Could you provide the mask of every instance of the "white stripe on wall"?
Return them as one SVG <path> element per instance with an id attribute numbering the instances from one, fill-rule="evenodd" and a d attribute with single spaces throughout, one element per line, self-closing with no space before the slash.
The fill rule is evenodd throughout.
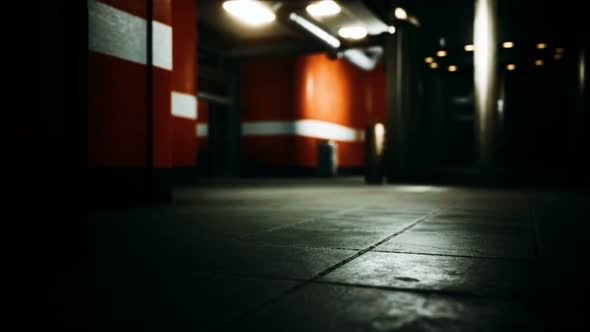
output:
<path id="1" fill-rule="evenodd" d="M 246 122 L 242 124 L 242 136 L 273 135 L 292 135 L 351 142 L 358 142 L 364 140 L 364 130 L 353 128 L 318 120 L 298 120 L 296 121 L 266 121 Z"/>
<path id="2" fill-rule="evenodd" d="M 147 38 L 147 20 L 99 2 L 95 0 L 88 0 L 88 19 L 89 49 L 98 53 L 104 54 L 141 64 L 147 64 L 146 42 Z M 156 21 L 152 21 L 153 66 L 172 71 L 172 27 Z"/>
<path id="3" fill-rule="evenodd" d="M 196 136 L 199 137 L 207 137 L 208 135 L 208 124 L 200 123 L 199 122 L 196 126 Z"/>
<path id="4" fill-rule="evenodd" d="M 194 96 L 189 94 L 172 91 L 171 96 L 171 105 L 172 115 L 175 116 L 190 119 L 197 119 L 198 114 L 197 103 L 197 98 Z"/>

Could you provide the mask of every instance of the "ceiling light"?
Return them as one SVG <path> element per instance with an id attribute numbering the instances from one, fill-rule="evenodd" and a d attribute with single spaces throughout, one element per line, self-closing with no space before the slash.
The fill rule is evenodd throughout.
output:
<path id="1" fill-rule="evenodd" d="M 436 55 L 439 57 L 445 57 L 447 54 L 448 53 L 444 50 L 440 50 L 436 52 Z"/>
<path id="2" fill-rule="evenodd" d="M 536 59 L 538 60 L 534 60 L 536 61 L 534 62 L 536 66 L 542 66 L 544 63 L 544 61 L 540 59 Z"/>
<path id="3" fill-rule="evenodd" d="M 472 44 L 467 44 L 469 45 L 465 45 L 464 48 L 465 51 L 470 52 L 474 51 L 474 45 Z"/>
<path id="4" fill-rule="evenodd" d="M 502 47 L 505 48 L 512 48 L 514 47 L 514 43 L 511 41 L 506 41 L 508 42 L 503 42 Z"/>
<path id="5" fill-rule="evenodd" d="M 306 19 L 292 12 L 289 16 L 290 19 L 302 27 L 334 48 L 337 48 L 341 46 L 340 40 L 316 25 L 312 23 Z"/>
<path id="6" fill-rule="evenodd" d="M 403 20 L 407 19 L 408 16 L 406 11 L 402 8 L 401 7 L 397 7 L 394 12 L 395 17 L 398 19 Z"/>
<path id="7" fill-rule="evenodd" d="M 430 63 L 429 67 L 430 65 L 430 69 L 431 68 L 433 69 L 438 68 L 438 63 L 434 62 Z"/>
<path id="8" fill-rule="evenodd" d="M 546 43 L 537 43 L 536 46 L 537 49 L 545 49 L 547 47 Z"/>
<path id="9" fill-rule="evenodd" d="M 457 70 L 457 66 L 453 65 L 451 65 L 448 67 L 448 71 L 451 72 L 456 72 Z"/>
<path id="10" fill-rule="evenodd" d="M 563 55 L 564 54 L 559 53 L 555 53 L 557 54 L 554 54 L 553 58 L 556 60 L 558 60 L 562 59 Z"/>
<path id="11" fill-rule="evenodd" d="M 351 26 L 349 27 L 344 27 L 340 29 L 339 30 L 339 35 L 344 38 L 350 39 L 354 39 L 356 40 L 361 39 L 367 36 L 367 29 L 361 26 Z"/>
<path id="12" fill-rule="evenodd" d="M 341 9 L 339 5 L 335 1 L 323 1 L 315 2 L 307 6 L 306 9 L 309 14 L 314 17 L 319 17 L 332 16 L 340 13 Z"/>
<path id="13" fill-rule="evenodd" d="M 516 69 L 516 65 L 512 64 L 508 64 L 506 67 L 507 70 L 512 71 Z"/>
<path id="14" fill-rule="evenodd" d="M 223 2 L 223 8 L 230 14 L 243 23 L 254 26 L 267 24 L 275 20 L 276 18 L 275 14 L 265 5 L 259 1 L 247 0 L 232 0 Z"/>
<path id="15" fill-rule="evenodd" d="M 388 27 L 388 31 L 390 34 L 394 34 L 396 32 L 396 28 L 394 26 L 390 26 Z"/>
<path id="16" fill-rule="evenodd" d="M 425 59 L 425 63 L 432 63 L 434 61 L 433 57 L 426 57 Z"/>
<path id="17" fill-rule="evenodd" d="M 558 53 L 564 53 L 565 49 L 564 51 L 564 48 L 557 48 L 554 50 Z"/>

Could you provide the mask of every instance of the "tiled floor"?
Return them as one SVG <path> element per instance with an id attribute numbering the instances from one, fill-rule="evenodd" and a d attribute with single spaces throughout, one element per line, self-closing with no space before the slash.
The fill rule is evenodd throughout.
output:
<path id="1" fill-rule="evenodd" d="M 573 254 L 581 242 L 590 199 L 582 194 L 532 191 L 416 186 L 365 186 L 359 178 L 328 180 L 241 180 L 225 185 L 206 184 L 175 190 L 175 204 L 159 207 L 94 211 L 89 214 L 89 262 L 87 284 L 91 328 L 103 331 L 239 330 L 244 331 L 512 331 L 554 329 L 556 325 L 573 330 L 578 322 L 562 314 L 578 312 L 567 292 L 575 292 L 575 283 L 584 280 L 578 275 L 570 275 L 580 264 Z M 555 302 L 566 302 L 571 308 L 565 309 Z M 568 271 L 567 276 L 554 270 Z"/>

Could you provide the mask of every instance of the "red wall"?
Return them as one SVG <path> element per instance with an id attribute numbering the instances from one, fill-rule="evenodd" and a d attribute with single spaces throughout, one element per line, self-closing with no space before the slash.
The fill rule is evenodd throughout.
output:
<path id="1" fill-rule="evenodd" d="M 173 0 L 172 14 L 173 16 L 173 57 L 172 90 L 196 96 L 198 92 L 196 75 L 197 69 L 197 8 L 195 0 Z M 172 142 L 173 166 L 189 167 L 196 165 L 197 143 L 197 139 L 195 131 L 196 119 L 191 119 L 172 116 Z"/>
<path id="2" fill-rule="evenodd" d="M 362 130 L 371 122 L 385 122 L 385 76 L 381 64 L 371 72 L 362 71 L 344 60 L 331 60 L 324 54 L 314 54 L 295 57 L 271 58 L 258 58 L 245 60 L 242 65 L 242 122 L 268 121 L 318 120 Z M 290 166 L 315 167 L 317 163 L 317 143 L 325 139 L 291 135 L 262 135 L 242 137 L 242 158 L 247 163 L 255 163 L 266 166 Z M 338 164 L 342 167 L 358 167 L 364 165 L 364 141 L 337 141 L 338 149 Z"/>

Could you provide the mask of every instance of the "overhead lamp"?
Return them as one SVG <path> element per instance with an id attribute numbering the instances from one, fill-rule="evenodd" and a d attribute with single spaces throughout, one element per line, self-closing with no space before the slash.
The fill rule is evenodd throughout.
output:
<path id="1" fill-rule="evenodd" d="M 426 57 L 425 59 L 425 63 L 433 63 L 434 60 L 433 57 Z"/>
<path id="2" fill-rule="evenodd" d="M 535 60 L 534 64 L 537 66 L 542 66 L 544 63 L 544 61 L 540 59 L 536 59 L 538 60 Z"/>
<path id="3" fill-rule="evenodd" d="M 389 26 L 388 29 L 388 33 L 390 34 L 394 34 L 396 32 L 396 28 L 393 26 Z"/>
<path id="4" fill-rule="evenodd" d="M 333 1 L 326 0 L 322 1 L 315 2 L 311 4 L 306 7 L 306 11 L 313 17 L 319 17 L 332 16 L 337 14 L 341 12 L 341 7 L 337 3 Z"/>
<path id="5" fill-rule="evenodd" d="M 408 15 L 404 8 L 398 7 L 394 9 L 394 14 L 397 19 L 404 20 L 408 18 Z"/>
<path id="6" fill-rule="evenodd" d="M 537 43 L 536 46 L 537 49 L 545 49 L 547 46 L 547 44 L 545 43 Z"/>
<path id="7" fill-rule="evenodd" d="M 512 71 L 516 69 L 516 65 L 514 64 L 508 64 L 506 67 L 506 68 L 508 71 Z"/>
<path id="8" fill-rule="evenodd" d="M 453 65 L 449 65 L 451 66 L 448 66 L 448 71 L 451 72 L 456 72 L 457 70 L 457 66 Z"/>
<path id="9" fill-rule="evenodd" d="M 431 69 L 435 69 L 438 68 L 438 63 L 434 62 L 431 62 L 433 63 L 429 63 L 431 64 L 429 65 Z"/>
<path id="10" fill-rule="evenodd" d="M 248 25 L 257 26 L 267 24 L 274 21 L 276 17 L 272 10 L 265 5 L 261 1 L 245 0 L 232 0 L 228 1 L 225 1 L 222 6 L 228 13 L 240 21 Z"/>
<path id="11" fill-rule="evenodd" d="M 468 44 L 464 46 L 464 50 L 468 52 L 470 52 L 474 51 L 474 45 L 472 44 Z"/>
<path id="12" fill-rule="evenodd" d="M 565 49 L 564 51 L 564 48 L 556 48 L 555 51 L 557 53 L 564 53 Z"/>
<path id="13" fill-rule="evenodd" d="M 554 54 L 553 58 L 556 60 L 559 60 L 563 58 L 563 54 L 561 53 L 558 53 Z"/>
<path id="14" fill-rule="evenodd" d="M 447 54 L 448 53 L 444 50 L 440 50 L 436 52 L 436 55 L 439 57 L 445 57 Z"/>
<path id="15" fill-rule="evenodd" d="M 363 38 L 367 36 L 367 29 L 361 26 L 348 26 L 350 27 L 345 27 L 341 28 L 338 32 L 339 34 L 342 38 L 358 40 Z"/>
<path id="16" fill-rule="evenodd" d="M 289 19 L 293 21 L 329 45 L 334 48 L 340 47 L 341 43 L 339 39 L 324 30 L 306 19 L 294 13 L 289 14 Z"/>
<path id="17" fill-rule="evenodd" d="M 514 43 L 511 41 L 506 41 L 508 42 L 503 42 L 502 45 L 503 48 L 508 48 L 506 49 L 512 48 L 514 47 Z"/>

